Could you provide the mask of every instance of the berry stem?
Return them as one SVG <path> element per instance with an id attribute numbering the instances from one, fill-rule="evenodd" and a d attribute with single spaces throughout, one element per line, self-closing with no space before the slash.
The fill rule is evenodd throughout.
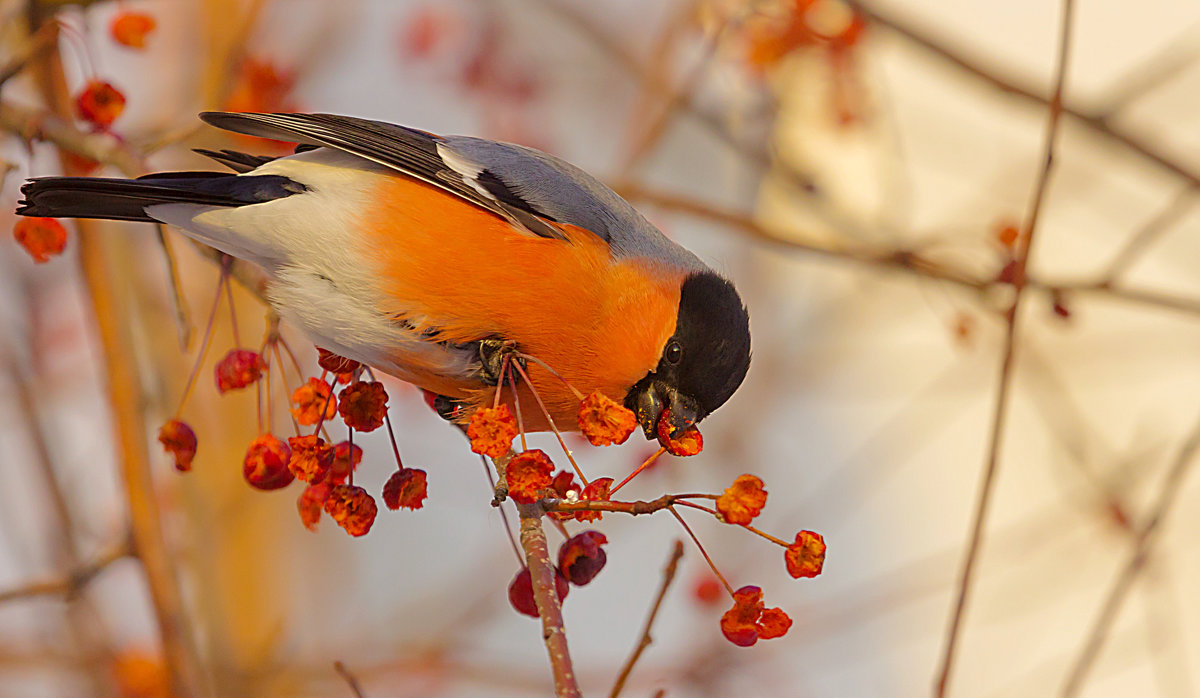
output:
<path id="1" fill-rule="evenodd" d="M 541 410 L 573 468 L 576 473 L 585 487 L 590 483 L 573 457 L 554 421 L 546 407 L 539 393 L 530 381 L 528 376 L 518 362 L 514 362 L 513 365 L 517 370 L 535 398 Z"/>
<path id="2" fill-rule="evenodd" d="M 395 437 L 389 414 L 385 410 L 385 421 L 390 441 L 397 464 L 398 469 L 402 469 L 404 467 L 401 459 L 397 441 Z"/>
<path id="3" fill-rule="evenodd" d="M 575 396 L 578 400 L 583 400 L 585 396 L 556 371 L 546 363 L 535 356 L 523 353 L 517 353 L 517 357 L 532 361 L 540 366 L 550 373 L 554 377 L 559 379 Z"/>
<path id="4" fill-rule="evenodd" d="M 732 598 L 734 590 L 726 579 L 721 573 L 699 540 L 690 527 L 678 512 L 673 505 L 666 507 L 672 514 L 688 534 L 697 547 L 710 568 L 722 583 Z M 682 504 L 685 502 L 678 502 Z"/>
<path id="5" fill-rule="evenodd" d="M 652 465 L 660 456 L 666 452 L 666 447 L 660 447 L 655 453 L 650 456 L 630 474 L 609 492 L 609 498 L 613 495 L 621 488 L 644 470 Z"/>
<path id="6" fill-rule="evenodd" d="M 241 342 L 237 319 L 235 304 L 232 292 L 232 284 L 228 282 L 229 271 L 232 265 L 233 258 L 227 255 L 222 258 L 222 275 L 225 282 L 224 287 L 229 307 L 231 327 L 235 346 L 239 348 L 243 346 Z"/>
<path id="7" fill-rule="evenodd" d="M 773 543 L 785 548 L 789 548 L 791 544 L 783 540 L 754 527 L 748 524 L 738 524 L 743 528 Z M 679 500 L 675 503 L 685 506 L 707 512 L 715 517 L 720 518 L 719 514 L 716 510 L 690 502 Z M 707 497 L 712 495 L 698 495 Z"/>
<path id="8" fill-rule="evenodd" d="M 502 360 L 500 375 L 500 380 L 497 386 L 494 394 L 493 409 L 497 409 L 499 405 L 503 388 L 505 375 L 508 371 L 510 356 L 506 353 Z"/>
<path id="9" fill-rule="evenodd" d="M 519 394 L 513 373 L 511 365 L 506 373 L 511 386 L 513 394 L 520 439 L 523 451 L 528 450 L 522 412 L 519 398 Z"/>
<path id="10" fill-rule="evenodd" d="M 178 419 L 194 387 L 198 373 L 209 348 L 215 323 L 215 319 L 222 293 L 222 285 L 227 281 L 226 272 L 222 270 L 219 277 L 217 288 L 197 357 L 184 388 L 175 416 Z"/>
<path id="11" fill-rule="evenodd" d="M 519 565 L 525 566 L 525 558 L 518 544 L 514 535 L 505 509 L 502 502 L 494 502 L 494 506 L 499 510 L 505 532 Z M 493 476 L 491 466 L 483 455 L 480 456 L 490 487 L 490 491 L 495 492 L 496 488 L 496 480 Z M 506 467 L 508 456 L 504 457 Z"/>

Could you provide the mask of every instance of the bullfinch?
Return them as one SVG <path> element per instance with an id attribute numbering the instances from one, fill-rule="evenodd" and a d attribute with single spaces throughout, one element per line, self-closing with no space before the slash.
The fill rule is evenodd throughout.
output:
<path id="1" fill-rule="evenodd" d="M 501 381 L 500 357 L 529 356 L 541 361 L 525 364 L 529 379 L 557 426 L 572 427 L 579 403 L 567 383 L 585 392 L 600 391 L 634 411 L 647 438 L 655 438 L 661 417 L 669 435 L 700 421 L 728 400 L 742 382 L 750 364 L 749 314 L 733 285 L 658 230 L 612 190 L 570 163 L 531 148 L 466 136 L 442 136 L 383 122 L 335 115 L 206 112 L 199 117 L 209 124 L 236 133 L 298 143 L 295 154 L 276 158 L 226 151 L 200 151 L 235 172 L 165 172 L 133 179 L 46 177 L 24 183 L 18 215 L 165 222 L 221 252 L 259 265 L 268 275 L 267 301 L 318 346 L 379 369 L 437 395 L 461 423 L 479 406 L 491 404 Z M 529 431 L 550 428 L 524 381 L 518 393 Z M 511 404 L 511 388 L 502 397 Z"/>

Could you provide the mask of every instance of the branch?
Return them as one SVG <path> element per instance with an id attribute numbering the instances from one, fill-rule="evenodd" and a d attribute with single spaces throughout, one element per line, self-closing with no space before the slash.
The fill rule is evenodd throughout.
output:
<path id="1" fill-rule="evenodd" d="M 748 214 L 716 207 L 689 197 L 648 188 L 636 183 L 619 183 L 615 188 L 624 198 L 663 209 L 715 222 L 744 235 L 753 241 L 785 251 L 812 255 L 819 258 L 862 265 L 870 268 L 901 272 L 948 283 L 981 295 L 1001 283 L 994 277 L 981 277 L 935 261 L 915 251 L 860 244 L 833 243 L 795 239 L 761 224 Z M 1107 271 L 1100 280 L 1088 282 L 1058 283 L 1026 275 L 1024 281 L 1026 290 L 1072 294 L 1090 294 L 1194 316 L 1200 316 L 1200 301 L 1157 292 L 1118 286 L 1109 279 Z"/>
<path id="2" fill-rule="evenodd" d="M 973 57 L 948 47 L 941 38 L 864 0 L 845 0 L 846 4 L 864 16 L 874 24 L 888 29 L 967 74 L 1009 94 L 1036 105 L 1048 106 L 1053 102 L 1036 89 L 999 75 L 982 65 Z M 1062 104 L 1061 112 L 1107 140 L 1123 147 L 1162 169 L 1196 186 L 1200 186 L 1200 174 L 1190 168 L 1182 161 L 1159 149 L 1154 148 L 1139 136 L 1113 126 L 1110 116 L 1105 112 L 1091 113 L 1069 104 Z"/>
<path id="3" fill-rule="evenodd" d="M 336 661 L 332 664 L 336 672 L 341 675 L 356 698 L 367 698 L 358 679 L 346 667 L 341 661 Z"/>
<path id="4" fill-rule="evenodd" d="M 1105 641 L 1119 610 L 1138 575 L 1143 570 L 1156 535 L 1175 500 L 1176 496 L 1200 446 L 1200 423 L 1197 423 L 1178 453 L 1161 487 L 1149 517 L 1137 531 L 1133 548 L 1124 566 L 1117 575 L 1112 587 L 1074 664 L 1062 693 L 1065 698 L 1077 696 L 1089 671 Z"/>
<path id="5" fill-rule="evenodd" d="M 622 690 L 637 661 L 645 650 L 652 642 L 651 630 L 663 600 L 676 574 L 679 560 L 683 557 L 683 542 L 677 539 L 673 544 L 666 567 L 663 572 L 663 579 L 658 593 L 652 606 L 635 649 L 622 668 L 610 693 L 610 698 L 617 698 Z"/>
<path id="6" fill-rule="evenodd" d="M 27 583 L 11 589 L 0 591 L 0 604 L 12 601 L 43 596 L 61 596 L 68 600 L 74 597 L 98 575 L 111 564 L 132 554 L 132 548 L 129 540 L 126 536 L 121 542 L 100 553 L 93 559 L 72 570 L 60 577 Z"/>
<path id="7" fill-rule="evenodd" d="M 583 695 L 578 687 L 570 655 L 562 617 L 561 604 L 557 591 L 557 572 L 551 559 L 541 519 L 546 511 L 538 504 L 518 505 L 521 520 L 520 538 L 530 572 L 535 601 L 542 621 L 543 634 L 553 671 L 556 694 L 559 698 L 579 698 Z"/>
<path id="8" fill-rule="evenodd" d="M 1003 357 L 999 373 L 999 383 L 986 460 L 972 524 L 970 537 L 962 567 L 958 591 L 946 637 L 935 694 L 941 698 L 947 693 L 957 646 L 974 578 L 973 573 L 983 541 L 983 535 L 995 479 L 998 468 L 1011 387 L 1015 353 L 1018 337 L 1018 318 L 1025 285 L 1025 272 L 1054 163 L 1055 147 L 1063 106 L 1063 99 L 1072 32 L 1073 0 L 1063 0 L 1054 93 L 1050 103 L 1045 139 L 1045 157 L 1036 185 L 1027 221 L 1018 240 L 1015 254 L 1016 268 L 1012 305 L 1008 312 Z"/>

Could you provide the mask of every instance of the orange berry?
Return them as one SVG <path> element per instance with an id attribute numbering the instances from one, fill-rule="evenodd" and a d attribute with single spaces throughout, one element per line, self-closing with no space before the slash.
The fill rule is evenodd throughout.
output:
<path id="1" fill-rule="evenodd" d="M 760 514 L 765 505 L 768 493 L 764 490 L 762 481 L 756 476 L 745 474 L 738 477 L 734 482 L 716 501 L 716 508 L 726 523 L 741 525 L 749 524 L 756 516 Z"/>
<path id="2" fill-rule="evenodd" d="M 196 453 L 198 444 L 196 435 L 189 425 L 177 419 L 172 419 L 165 422 L 158 432 L 158 441 L 163 445 L 164 449 L 174 457 L 176 469 L 181 472 L 189 471 Z"/>
<path id="3" fill-rule="evenodd" d="M 261 377 L 264 366 L 260 355 L 256 352 L 245 349 L 232 349 L 215 365 L 215 380 L 220 393 L 224 393 L 230 390 L 245 388 L 257 382 Z"/>
<path id="4" fill-rule="evenodd" d="M 506 405 L 501 405 L 497 408 L 478 408 L 470 419 L 467 432 L 473 452 L 496 459 L 505 455 L 509 450 L 513 440 L 519 433 L 517 421 Z"/>
<path id="5" fill-rule="evenodd" d="M 81 119 L 101 129 L 107 130 L 122 113 L 126 102 L 124 95 L 108 82 L 93 79 L 76 98 L 76 109 Z"/>
<path id="6" fill-rule="evenodd" d="M 291 401 L 295 406 L 289 409 L 298 424 L 308 426 L 315 425 L 324 420 L 332 419 L 337 413 L 337 401 L 332 395 L 332 387 L 328 382 L 316 377 L 310 377 L 307 382 L 296 389 L 291 396 Z"/>
<path id="7" fill-rule="evenodd" d="M 794 578 L 810 578 L 818 576 L 822 571 L 826 553 L 826 543 L 821 535 L 812 531 L 805 530 L 796 534 L 795 541 L 792 545 L 788 546 L 784 553 L 786 567 L 790 575 Z"/>
<path id="8" fill-rule="evenodd" d="M 355 537 L 364 535 L 370 531 L 377 514 L 377 506 L 373 498 L 361 487 L 343 484 L 331 487 L 324 503 L 324 509 L 346 532 Z"/>
<path id="9" fill-rule="evenodd" d="M 427 497 L 427 473 L 419 469 L 401 468 L 388 479 L 384 486 L 382 495 L 385 503 L 389 509 L 396 510 L 402 507 L 415 510 L 423 507 L 423 502 Z"/>
<path id="10" fill-rule="evenodd" d="M 53 218 L 25 217 L 18 220 L 14 226 L 13 232 L 15 240 L 27 251 L 36 263 L 43 263 L 62 253 L 65 247 L 67 239 L 67 231 L 60 222 Z"/>
<path id="11" fill-rule="evenodd" d="M 325 480 L 333 464 L 335 453 L 335 449 L 318 436 L 314 435 L 287 438 L 291 454 L 288 463 L 289 470 L 299 479 L 310 484 L 316 484 Z"/>
<path id="12" fill-rule="evenodd" d="M 511 459 L 506 467 L 505 474 L 509 495 L 516 502 L 530 504 L 539 500 L 541 490 L 549 488 L 552 482 L 553 463 L 546 453 L 538 449 L 533 449 L 523 452 Z"/>
<path id="13" fill-rule="evenodd" d="M 295 478 L 288 466 L 291 455 L 288 445 L 271 434 L 264 434 L 253 440 L 244 458 L 243 467 L 243 475 L 247 482 L 255 488 L 263 490 L 275 490 L 289 485 Z"/>
<path id="14" fill-rule="evenodd" d="M 624 443 L 637 426 L 637 418 L 633 412 L 597 390 L 581 400 L 577 418 L 580 431 L 593 446 L 602 446 Z"/>
<path id="15" fill-rule="evenodd" d="M 110 34 L 117 43 L 130 48 L 141 49 L 145 47 L 146 37 L 156 29 L 156 21 L 153 16 L 143 13 L 127 11 L 118 13 L 110 25 Z"/>
<path id="16" fill-rule="evenodd" d="M 339 405 L 338 410 L 347 426 L 359 431 L 370 432 L 382 426 L 386 418 L 388 396 L 382 384 L 377 382 L 364 382 L 360 381 L 350 385 L 339 393 Z"/>
<path id="17" fill-rule="evenodd" d="M 308 485 L 297 499 L 297 509 L 302 522 L 306 529 L 316 532 L 325 501 L 328 496 L 331 486 L 326 482 L 314 485 Z"/>

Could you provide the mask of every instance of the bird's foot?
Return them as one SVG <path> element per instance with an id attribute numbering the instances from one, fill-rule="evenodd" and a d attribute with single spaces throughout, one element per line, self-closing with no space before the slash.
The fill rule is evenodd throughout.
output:
<path id="1" fill-rule="evenodd" d="M 516 362 L 523 368 L 527 365 L 525 360 L 517 355 L 519 352 L 515 341 L 496 338 L 480 340 L 477 344 L 481 365 L 481 374 L 484 382 L 489 385 L 495 386 L 500 384 L 503 379 L 502 373 L 507 361 Z"/>

